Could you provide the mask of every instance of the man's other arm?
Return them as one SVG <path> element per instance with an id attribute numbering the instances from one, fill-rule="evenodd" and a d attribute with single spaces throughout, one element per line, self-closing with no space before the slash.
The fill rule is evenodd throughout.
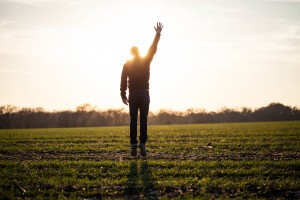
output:
<path id="1" fill-rule="evenodd" d="M 128 101 L 126 96 L 127 84 L 127 78 L 128 74 L 127 76 L 126 63 L 123 67 L 123 68 L 121 76 L 120 93 L 122 100 L 125 105 L 128 105 Z"/>

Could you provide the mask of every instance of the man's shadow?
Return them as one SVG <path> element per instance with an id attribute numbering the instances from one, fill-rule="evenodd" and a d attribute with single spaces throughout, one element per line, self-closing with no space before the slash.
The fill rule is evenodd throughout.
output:
<path id="1" fill-rule="evenodd" d="M 124 195 L 131 199 L 132 198 L 140 198 L 141 196 L 148 197 L 158 197 L 160 194 L 159 188 L 157 183 L 154 179 L 150 168 L 146 159 L 140 162 L 140 170 L 138 170 L 138 162 L 136 161 L 132 161 L 130 165 L 130 171 L 128 175 L 128 179 L 125 190 L 124 191 Z"/>
<path id="2" fill-rule="evenodd" d="M 136 161 L 132 161 L 130 165 L 130 171 L 127 177 L 128 178 L 125 190 L 124 191 L 124 195 L 129 196 L 136 196 L 140 194 L 140 188 L 138 186 L 138 176 L 137 163 Z"/>

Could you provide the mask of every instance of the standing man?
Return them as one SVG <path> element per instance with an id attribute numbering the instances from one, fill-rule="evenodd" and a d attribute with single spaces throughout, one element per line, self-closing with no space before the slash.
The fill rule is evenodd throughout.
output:
<path id="1" fill-rule="evenodd" d="M 154 40 L 148 51 L 147 55 L 143 57 L 140 56 L 138 48 L 134 46 L 131 49 L 131 54 L 133 55 L 133 59 L 126 62 L 123 67 L 121 78 L 121 83 L 120 90 L 123 103 L 127 105 L 129 102 L 130 120 L 130 133 L 131 153 L 132 157 L 137 155 L 137 122 L 138 110 L 140 110 L 140 135 L 139 139 L 140 143 L 139 145 L 140 151 L 141 156 L 146 157 L 147 153 L 146 151 L 147 131 L 147 115 L 148 117 L 150 99 L 149 92 L 150 65 L 150 64 L 157 50 L 157 45 L 159 41 L 163 26 L 160 22 L 154 27 L 156 34 Z M 129 99 L 127 99 L 126 95 L 127 85 L 129 89 Z"/>

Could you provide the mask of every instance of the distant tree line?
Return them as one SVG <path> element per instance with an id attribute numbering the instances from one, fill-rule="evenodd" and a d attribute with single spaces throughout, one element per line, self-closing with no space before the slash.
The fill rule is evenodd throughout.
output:
<path id="1" fill-rule="evenodd" d="M 99 110 L 89 104 L 84 104 L 77 107 L 76 111 L 58 111 L 48 112 L 41 108 L 20 108 L 10 105 L 0 106 L 0 129 L 25 128 L 76 127 L 118 126 L 123 125 L 128 125 L 130 120 L 128 112 L 124 109 L 117 109 Z M 224 108 L 217 112 L 207 112 L 202 109 L 187 109 L 185 112 L 181 112 L 169 110 L 161 110 L 155 114 L 150 112 L 148 118 L 148 123 L 151 125 L 176 124 L 216 123 L 233 122 L 248 122 L 271 121 L 277 121 L 300 120 L 300 109 L 296 107 L 292 107 L 286 106 L 280 103 L 272 103 L 267 106 L 252 110 L 252 109 L 244 107 L 240 109 L 236 109 Z"/>

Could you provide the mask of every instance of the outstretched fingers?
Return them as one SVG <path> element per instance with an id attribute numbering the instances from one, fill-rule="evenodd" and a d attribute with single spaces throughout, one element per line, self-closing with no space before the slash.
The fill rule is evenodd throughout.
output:
<path id="1" fill-rule="evenodd" d="M 161 22 L 159 22 L 158 25 L 160 28 L 163 28 L 163 26 Z"/>
<path id="2" fill-rule="evenodd" d="M 154 25 L 154 28 L 157 33 L 161 33 L 163 26 L 161 22 L 157 22 L 156 27 Z"/>

